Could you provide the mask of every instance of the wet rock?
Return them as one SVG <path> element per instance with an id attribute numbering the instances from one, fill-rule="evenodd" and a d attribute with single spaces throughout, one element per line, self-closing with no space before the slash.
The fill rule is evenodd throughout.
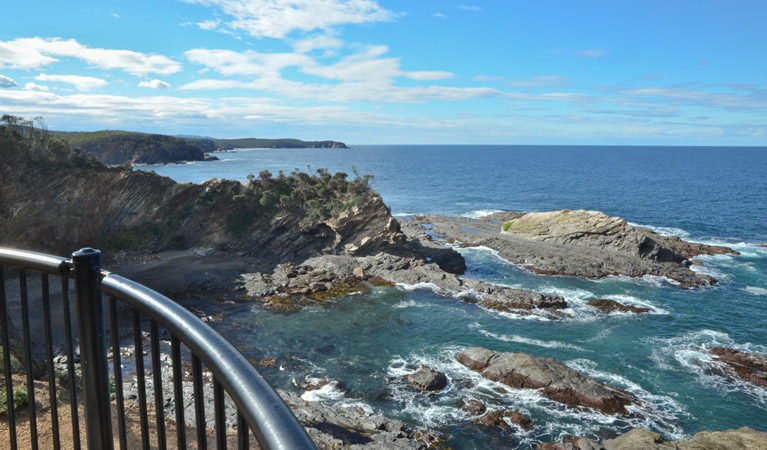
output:
<path id="1" fill-rule="evenodd" d="M 418 389 L 425 391 L 438 391 L 444 389 L 447 385 L 448 381 L 446 375 L 427 366 L 422 366 L 421 369 L 414 373 L 406 375 L 405 378 L 407 382 Z"/>
<path id="2" fill-rule="evenodd" d="M 651 312 L 652 309 L 644 307 L 639 307 L 632 305 L 626 305 L 610 299 L 598 299 L 594 300 L 590 300 L 586 303 L 596 308 L 605 314 L 609 314 L 615 312 L 634 313 L 638 314 Z"/>
<path id="3" fill-rule="evenodd" d="M 312 391 L 319 390 L 326 386 L 330 385 L 337 389 L 345 391 L 345 387 L 340 380 L 324 378 L 309 378 L 306 383 L 300 386 L 307 391 Z"/>
<path id="4" fill-rule="evenodd" d="M 355 448 L 372 450 L 379 449 L 415 449 L 438 448 L 447 443 L 446 437 L 427 430 L 407 426 L 401 421 L 367 413 L 361 407 L 330 407 L 318 403 L 305 401 L 296 394 L 278 389 L 277 391 L 286 402 L 298 419 L 303 424 L 314 441 L 321 448 Z"/>
<path id="5" fill-rule="evenodd" d="M 713 348 L 709 351 L 718 357 L 718 359 L 726 364 L 729 370 L 728 371 L 743 380 L 763 388 L 767 388 L 767 354 L 747 353 L 728 348 Z"/>
<path id="6" fill-rule="evenodd" d="M 572 406 L 583 406 L 596 409 L 607 414 L 628 414 L 626 406 L 639 402 L 634 395 L 616 387 L 605 384 L 571 369 L 556 359 L 537 357 L 523 353 L 506 354 L 494 352 L 486 349 L 476 347 L 468 349 L 457 356 L 457 360 L 464 365 L 481 373 L 484 377 L 518 389 L 542 389 L 542 393 L 550 399 Z"/>
<path id="7" fill-rule="evenodd" d="M 508 428 L 510 423 L 520 426 L 522 429 L 527 430 L 532 429 L 534 425 L 533 421 L 523 414 L 515 411 L 501 410 L 495 410 L 487 413 L 474 421 L 478 423 L 493 428 Z"/>
<path id="8" fill-rule="evenodd" d="M 552 311 L 567 308 L 567 303 L 562 297 L 553 295 L 543 294 L 527 290 L 504 288 L 499 288 L 496 292 L 486 295 L 478 302 L 480 306 L 498 311 L 507 312 L 518 310 L 530 311 L 535 309 Z"/>
<path id="9" fill-rule="evenodd" d="M 487 408 L 482 402 L 474 400 L 469 400 L 471 401 L 466 402 L 462 405 L 461 409 L 473 415 L 480 415 L 485 413 Z"/>

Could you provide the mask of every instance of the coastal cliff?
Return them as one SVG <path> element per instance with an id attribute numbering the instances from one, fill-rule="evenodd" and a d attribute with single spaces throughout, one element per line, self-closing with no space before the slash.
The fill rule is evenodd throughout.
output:
<path id="1" fill-rule="evenodd" d="M 363 254 L 383 245 L 395 245 L 404 241 L 397 224 L 390 216 L 379 195 L 369 190 L 363 182 L 345 181 L 342 176 L 310 177 L 306 174 L 273 178 L 265 176 L 260 179 L 264 184 L 215 179 L 199 184 L 180 184 L 152 173 L 130 172 L 98 166 L 70 167 L 64 172 L 57 164 L 44 161 L 27 161 L 24 170 L 17 171 L 5 164 L 2 191 L 3 244 L 62 254 L 83 246 L 100 247 L 107 250 L 142 251 L 146 252 L 197 247 L 212 247 L 247 254 L 271 255 L 281 262 L 323 253 Z M 338 191 L 328 188 L 329 183 L 336 183 Z M 28 192 L 37 192 L 33 198 Z"/>
<path id="2" fill-rule="evenodd" d="M 297 139 L 268 139 L 254 138 L 232 139 L 195 138 L 112 130 L 93 132 L 52 132 L 51 135 L 68 143 L 71 148 L 79 148 L 95 157 L 105 165 L 119 165 L 124 163 L 154 165 L 159 164 L 169 164 L 218 159 L 210 153 L 220 150 L 231 150 L 241 148 L 276 148 L 280 149 L 301 148 L 348 148 L 344 143 L 335 141 L 305 141 Z"/>
<path id="3" fill-rule="evenodd" d="M 117 165 L 125 163 L 138 164 L 164 164 L 205 160 L 207 151 L 214 151 L 216 147 L 206 148 L 195 144 L 192 140 L 163 135 L 110 130 L 108 131 L 65 133 L 54 133 L 55 137 L 66 142 L 73 148 L 79 148 L 95 157 L 102 163 L 108 165 Z"/>
<path id="4" fill-rule="evenodd" d="M 244 255 L 266 255 L 277 263 L 328 253 L 359 255 L 370 253 L 382 246 L 398 246 L 404 242 L 404 236 L 379 195 L 370 189 L 366 176 L 349 181 L 344 173 L 332 175 L 321 169 L 314 175 L 299 173 L 273 175 L 265 170 L 245 183 L 219 179 L 209 180 L 201 184 L 179 183 L 156 174 L 105 167 L 87 155 L 71 151 L 61 142 L 31 149 L 21 135 L 6 127 L 0 127 L 3 131 L 0 189 L 0 245 L 19 247 L 65 255 L 78 247 L 89 246 L 115 251 L 147 252 L 198 247 L 214 248 Z"/>

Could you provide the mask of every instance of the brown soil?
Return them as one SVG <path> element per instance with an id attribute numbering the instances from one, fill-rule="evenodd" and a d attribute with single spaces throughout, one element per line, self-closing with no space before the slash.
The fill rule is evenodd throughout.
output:
<path id="1" fill-rule="evenodd" d="M 38 449 L 54 449 L 51 410 L 48 392 L 48 383 L 36 380 L 35 385 L 37 432 Z M 74 450 L 73 424 L 70 404 L 61 400 L 57 403 L 60 444 L 62 450 Z M 139 408 L 136 402 L 125 400 L 127 449 L 141 448 L 141 433 Z M 16 431 L 19 450 L 32 450 L 32 438 L 30 426 L 30 407 L 28 406 L 16 411 Z M 149 407 L 148 415 L 149 423 L 149 440 L 151 449 L 158 449 L 157 421 L 153 409 Z M 165 424 L 168 449 L 179 448 L 175 421 L 171 420 L 166 416 Z M 8 415 L 0 416 L 0 448 L 10 447 L 10 435 L 8 425 Z M 85 430 L 84 406 L 80 404 L 78 410 L 79 432 L 82 449 L 87 449 Z M 187 449 L 198 449 L 196 428 L 185 426 Z M 114 449 L 120 449 L 117 420 L 117 407 L 113 401 L 112 409 L 114 444 Z M 237 431 L 232 431 L 227 434 L 227 448 L 237 448 Z M 208 428 L 207 433 L 208 448 L 215 448 L 216 436 L 214 430 Z M 24 384 L 21 377 L 14 376 L 14 387 Z M 250 449 L 259 449 L 251 433 Z M 59 388 L 57 395 L 60 399 L 67 396 L 66 391 Z M 4 388 L 4 383 L 0 383 L 0 387 Z"/>

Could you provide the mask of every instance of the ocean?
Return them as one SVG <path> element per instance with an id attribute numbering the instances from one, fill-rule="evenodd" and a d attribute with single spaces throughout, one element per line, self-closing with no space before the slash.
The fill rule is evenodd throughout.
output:
<path id="1" fill-rule="evenodd" d="M 523 212 L 562 209 L 593 209 L 685 240 L 731 246 L 741 255 L 701 257 L 706 266 L 696 268 L 721 280 L 716 286 L 693 290 L 677 289 L 666 279 L 613 277 L 597 280 L 535 275 L 498 257 L 492 250 L 483 248 L 460 249 L 469 266 L 466 275 L 501 285 L 561 295 L 568 301 L 573 320 L 553 321 L 490 311 L 435 294 L 426 286 L 376 287 L 370 294 L 345 297 L 291 314 L 271 312 L 247 303 L 226 310 L 227 320 L 213 325 L 253 360 L 275 357 L 276 367 L 258 369 L 276 386 L 292 389 L 312 376 L 341 379 L 346 391 L 328 388 L 305 394 L 306 398 L 335 404 L 354 405 L 449 435 L 453 449 L 526 448 L 567 435 L 591 434 L 606 438 L 635 427 L 649 428 L 675 440 L 701 431 L 749 427 L 767 431 L 767 391 L 724 375 L 705 349 L 720 346 L 767 354 L 767 249 L 756 244 L 767 244 L 767 148 L 711 147 L 511 146 L 377 146 L 336 149 L 252 149 L 216 154 L 221 160 L 168 166 L 141 167 L 183 182 L 200 182 L 211 177 L 244 180 L 250 173 L 325 169 L 376 176 L 372 186 L 401 221 L 415 214 L 431 213 L 474 217 L 506 209 Z M 642 402 L 626 417 L 616 417 L 564 407 L 533 391 L 504 389 L 455 362 L 456 353 L 470 346 L 556 358 L 576 370 L 634 393 Z M 460 409 L 461 401 L 480 400 L 491 409 L 513 409 L 528 415 L 536 424 L 531 431 L 500 432 L 483 428 Z M 401 379 L 425 363 L 446 373 L 451 383 L 444 392 L 429 395 L 416 392 Z M 651 315 L 598 315 L 585 301 L 605 297 L 655 310 Z"/>

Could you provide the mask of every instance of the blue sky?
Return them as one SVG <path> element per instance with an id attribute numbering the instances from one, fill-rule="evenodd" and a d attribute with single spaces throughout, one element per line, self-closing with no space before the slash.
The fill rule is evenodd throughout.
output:
<path id="1" fill-rule="evenodd" d="M 221 137 L 285 137 L 338 140 L 353 144 L 459 144 L 767 145 L 767 1 L 634 1 L 396 0 L 179 0 L 112 2 L 40 0 L 32 6 L 7 1 L 0 16 L 0 112 L 28 117 L 43 116 L 52 130 L 120 129 L 171 134 L 191 134 Z"/>

